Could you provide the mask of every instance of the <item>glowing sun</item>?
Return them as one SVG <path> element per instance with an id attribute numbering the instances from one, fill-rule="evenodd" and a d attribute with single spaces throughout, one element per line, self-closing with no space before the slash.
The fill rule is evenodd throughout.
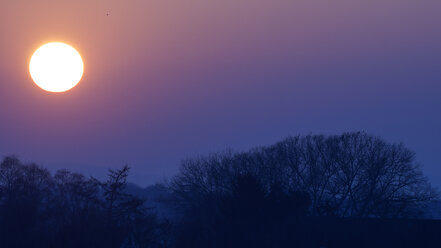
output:
<path id="1" fill-rule="evenodd" d="M 33 80 L 38 86 L 44 90 L 52 92 L 63 92 L 71 89 L 77 85 L 82 78 L 84 67 L 81 55 L 72 47 L 66 44 L 58 42 L 51 43 L 48 43 L 42 46 L 35 51 L 30 61 L 29 68 L 30 74 Z"/>

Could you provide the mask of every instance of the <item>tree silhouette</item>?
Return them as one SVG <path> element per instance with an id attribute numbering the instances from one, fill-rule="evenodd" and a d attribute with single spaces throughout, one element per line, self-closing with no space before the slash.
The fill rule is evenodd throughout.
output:
<path id="1" fill-rule="evenodd" d="M 209 195 L 220 195 L 231 190 L 232 181 L 236 175 L 249 174 L 258 178 L 264 189 L 269 189 L 273 185 L 278 184 L 282 191 L 305 192 L 311 200 L 310 214 L 314 216 L 369 217 L 407 217 L 416 216 L 425 205 L 432 200 L 437 198 L 437 193 L 423 175 L 419 164 L 415 162 L 415 154 L 401 144 L 390 144 L 377 137 L 358 132 L 332 136 L 314 135 L 290 137 L 272 146 L 257 148 L 248 152 L 238 153 L 229 152 L 213 154 L 209 156 L 185 160 L 182 162 L 180 173 L 171 180 L 170 187 L 184 205 L 192 205 Z"/>
<path id="2" fill-rule="evenodd" d="M 6 157 L 0 164 L 0 247 L 73 247 L 158 247 L 164 243 L 164 232 L 168 227 L 158 221 L 155 215 L 148 209 L 144 207 L 144 200 L 129 194 L 125 192 L 129 167 L 125 166 L 117 170 L 110 170 L 108 180 L 104 182 L 65 170 L 57 171 L 53 177 L 49 171 L 34 164 L 23 164 L 15 157 Z"/>
<path id="3" fill-rule="evenodd" d="M 147 206 L 144 198 L 130 194 L 126 182 L 131 169 L 126 165 L 119 169 L 109 170 L 107 179 L 103 181 L 66 170 L 59 170 L 53 176 L 47 169 L 32 163 L 24 163 L 15 157 L 5 157 L 0 163 L 0 247 L 17 248 L 79 247 L 90 248 L 101 247 L 114 248 L 182 247 L 326 247 L 440 247 L 441 222 L 410 218 L 419 217 L 425 206 L 437 198 L 437 191 L 432 188 L 415 159 L 415 154 L 402 144 L 391 144 L 377 137 L 363 133 L 347 133 L 333 136 L 313 135 L 290 137 L 273 145 L 238 153 L 229 151 L 183 160 L 178 174 L 162 187 L 164 192 L 170 191 L 167 201 L 176 212 L 167 220 L 162 220 Z"/>

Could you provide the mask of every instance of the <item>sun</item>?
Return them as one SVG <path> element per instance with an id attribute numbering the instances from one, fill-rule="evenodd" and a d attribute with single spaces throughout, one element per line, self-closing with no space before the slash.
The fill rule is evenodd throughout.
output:
<path id="1" fill-rule="evenodd" d="M 45 44 L 36 50 L 32 56 L 29 66 L 30 75 L 35 83 L 44 90 L 51 92 L 64 92 L 70 90 L 78 84 L 82 77 L 84 69 L 83 61 L 80 54 L 72 47 L 64 43 L 58 42 L 54 42 Z"/>

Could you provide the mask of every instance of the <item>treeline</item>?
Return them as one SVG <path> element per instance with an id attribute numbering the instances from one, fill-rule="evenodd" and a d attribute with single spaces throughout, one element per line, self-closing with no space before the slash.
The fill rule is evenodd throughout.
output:
<path id="1" fill-rule="evenodd" d="M 361 219 L 368 218 L 386 219 L 395 218 L 420 218 L 427 203 L 437 198 L 437 193 L 423 175 L 419 164 L 415 162 L 415 154 L 401 144 L 390 144 L 378 137 L 358 132 L 332 136 L 314 135 L 290 137 L 271 146 L 256 148 L 247 152 L 226 152 L 184 160 L 179 173 L 170 181 L 170 186 L 184 213 L 176 237 L 176 243 L 181 247 L 316 247 L 324 245 L 316 242 L 326 236 L 320 222 L 330 219 L 353 218 Z M 360 247 L 362 245 L 351 243 L 344 246 L 340 243 L 337 247 Z M 355 230 L 363 230 L 358 226 L 351 226 Z M 381 241 L 375 237 L 371 237 L 373 241 Z"/>
<path id="2" fill-rule="evenodd" d="M 0 165 L 0 247 L 221 247 L 363 247 L 399 244 L 403 247 L 410 247 L 424 239 L 426 247 L 437 247 L 441 242 L 436 230 L 441 231 L 441 224 L 437 222 L 412 224 L 406 220 L 422 217 L 424 207 L 438 196 L 415 161 L 415 154 L 401 144 L 390 144 L 378 137 L 362 133 L 347 133 L 333 136 L 315 135 L 291 137 L 270 146 L 256 148 L 246 152 L 225 152 L 183 160 L 180 171 L 165 184 L 170 196 L 166 203 L 174 211 L 173 218 L 166 220 L 157 218 L 154 210 L 146 207 L 145 200 L 127 193 L 126 188 L 129 169 L 127 165 L 119 170 L 110 170 L 106 182 L 63 170 L 52 175 L 45 169 L 33 164 L 24 164 L 14 157 L 6 157 Z M 387 218 L 391 230 L 379 229 Z M 369 230 L 373 237 L 366 238 L 366 227 L 372 227 L 378 231 Z"/>
<path id="3" fill-rule="evenodd" d="M 66 170 L 60 170 L 53 175 L 46 169 L 33 164 L 24 164 L 14 157 L 7 157 L 0 163 L 0 247 L 10 248 L 19 247 L 38 247 L 53 248 L 70 247 L 74 248 L 103 247 L 166 247 L 170 228 L 168 222 L 159 222 L 154 214 L 144 206 L 144 200 L 126 193 L 125 189 L 129 169 L 126 165 L 122 169 L 109 171 L 108 179 L 102 182 L 94 178 L 89 178 L 77 173 L 72 173 Z"/>

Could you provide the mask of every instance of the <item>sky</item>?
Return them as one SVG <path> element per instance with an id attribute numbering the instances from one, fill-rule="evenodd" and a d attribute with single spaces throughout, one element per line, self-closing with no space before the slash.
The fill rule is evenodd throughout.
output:
<path id="1" fill-rule="evenodd" d="M 337 134 L 349 131 L 363 131 L 380 136 L 390 142 L 403 142 L 417 154 L 417 161 L 423 165 L 424 172 L 435 186 L 441 187 L 441 32 L 441 1 L 436 0 L 135 0 L 0 0 L 0 156 L 15 155 L 25 161 L 33 161 L 54 171 L 63 168 L 99 177 L 109 168 L 116 168 L 128 163 L 132 168 L 131 181 L 144 187 L 177 173 L 181 159 L 231 148 L 240 152 L 256 146 L 272 144 L 290 135 L 307 134 Z M 58 40 L 71 45 L 81 53 L 85 67 L 82 81 L 70 91 L 58 94 L 43 91 L 33 83 L 28 70 L 30 56 L 42 44 Z"/>

